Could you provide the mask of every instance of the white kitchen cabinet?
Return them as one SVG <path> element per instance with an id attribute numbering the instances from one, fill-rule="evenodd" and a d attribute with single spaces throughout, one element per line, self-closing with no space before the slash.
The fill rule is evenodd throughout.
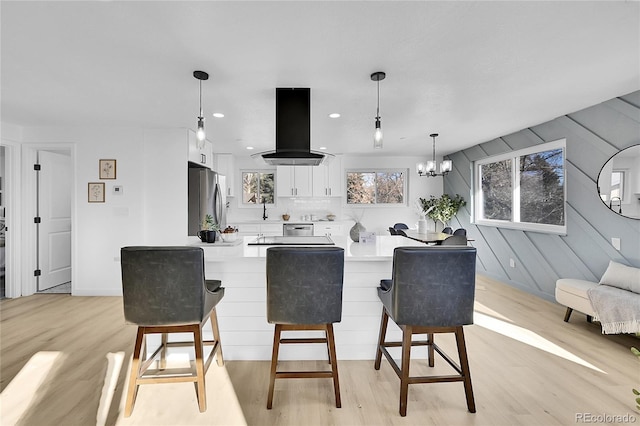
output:
<path id="1" fill-rule="evenodd" d="M 287 197 L 291 196 L 296 197 L 308 197 L 312 196 L 312 166 L 278 166 L 276 179 L 277 183 L 277 196 L 282 197 Z"/>
<path id="2" fill-rule="evenodd" d="M 339 224 L 320 223 L 316 222 L 314 225 L 314 236 L 322 236 L 326 235 L 331 236 L 340 236 L 344 235 L 343 225 Z"/>
<path id="3" fill-rule="evenodd" d="M 318 166 L 312 167 L 313 179 L 313 197 L 339 197 L 343 195 L 342 186 L 343 182 L 342 163 L 342 158 L 339 156 L 335 156 L 329 163 Z"/>
<path id="4" fill-rule="evenodd" d="M 229 223 L 238 228 L 239 237 L 248 236 L 256 236 L 260 234 L 267 236 L 283 236 L 283 225 L 280 223 L 271 223 L 240 222 L 236 223 Z"/>
<path id="5" fill-rule="evenodd" d="M 234 158 L 232 154 L 216 154 L 215 157 L 216 157 L 215 166 L 214 170 L 220 174 L 226 177 L 226 187 L 227 194 L 225 195 L 232 197 L 236 195 L 235 186 L 235 163 Z"/>
<path id="6" fill-rule="evenodd" d="M 187 132 L 188 156 L 188 161 L 212 169 L 213 167 L 213 145 L 211 141 L 205 140 L 204 146 L 201 149 L 198 145 L 196 134 L 193 130 L 188 129 Z"/>
<path id="7" fill-rule="evenodd" d="M 266 223 L 268 224 L 260 224 L 260 232 L 262 235 L 269 236 L 282 236 L 283 234 L 283 225 L 279 223 L 277 224 L 270 224 Z"/>

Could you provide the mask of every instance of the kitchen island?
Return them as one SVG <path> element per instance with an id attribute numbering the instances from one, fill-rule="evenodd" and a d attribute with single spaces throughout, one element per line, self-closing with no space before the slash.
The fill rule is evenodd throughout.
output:
<path id="1" fill-rule="evenodd" d="M 206 279 L 221 279 L 226 294 L 217 307 L 224 357 L 229 360 L 270 360 L 273 340 L 273 325 L 268 323 L 266 317 L 266 251 L 269 246 L 249 245 L 257 237 L 243 237 L 243 242 L 233 246 L 224 246 L 213 244 L 192 243 L 204 249 Z M 342 321 L 334 325 L 337 355 L 338 359 L 374 359 L 382 307 L 376 290 L 381 279 L 391 278 L 393 249 L 397 246 L 425 246 L 421 243 L 397 236 L 378 236 L 374 244 L 355 243 L 343 236 L 333 236 L 334 243 L 345 250 L 345 262 Z M 326 346 L 309 344 L 282 348 L 280 359 L 326 359 Z M 388 336 L 400 339 L 400 333 L 396 326 L 390 326 Z"/>

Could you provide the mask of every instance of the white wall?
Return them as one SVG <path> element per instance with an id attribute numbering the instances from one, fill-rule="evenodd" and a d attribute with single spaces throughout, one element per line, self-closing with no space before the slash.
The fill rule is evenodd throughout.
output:
<path id="1" fill-rule="evenodd" d="M 74 183 L 75 205 L 73 209 L 73 295 L 121 295 L 121 288 L 119 255 L 120 248 L 127 245 L 184 244 L 186 237 L 187 209 L 186 195 L 187 151 L 186 130 L 175 130 L 171 131 L 130 129 L 24 128 L 23 144 L 75 144 L 75 179 Z M 98 168 L 99 159 L 117 159 L 117 180 L 105 180 L 105 203 L 87 203 L 87 183 L 99 181 Z M 113 185 L 121 185 L 124 192 L 120 195 L 113 195 Z"/>

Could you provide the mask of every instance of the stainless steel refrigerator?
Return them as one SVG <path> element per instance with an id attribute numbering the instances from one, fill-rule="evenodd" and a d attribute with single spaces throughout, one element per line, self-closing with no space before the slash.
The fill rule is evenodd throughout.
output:
<path id="1" fill-rule="evenodd" d="M 226 227 L 226 197 L 225 176 L 221 175 L 206 168 L 193 168 L 189 167 L 188 172 L 188 235 L 193 236 L 197 236 L 201 228 L 202 221 L 207 214 L 212 215 L 216 223 L 223 229 Z"/>

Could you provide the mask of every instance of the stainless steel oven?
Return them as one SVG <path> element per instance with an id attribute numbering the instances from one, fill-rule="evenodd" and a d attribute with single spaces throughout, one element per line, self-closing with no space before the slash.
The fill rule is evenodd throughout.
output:
<path id="1" fill-rule="evenodd" d="M 314 225 L 309 223 L 291 223 L 289 224 L 283 224 L 283 236 L 313 236 Z"/>

